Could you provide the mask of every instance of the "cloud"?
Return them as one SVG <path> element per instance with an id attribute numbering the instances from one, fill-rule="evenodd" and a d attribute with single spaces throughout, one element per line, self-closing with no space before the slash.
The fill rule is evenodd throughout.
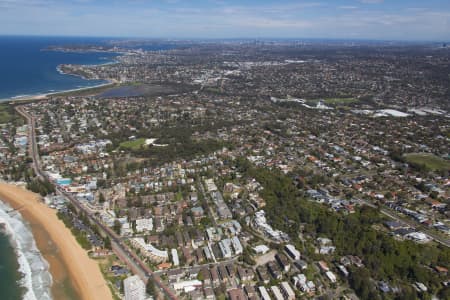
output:
<path id="1" fill-rule="evenodd" d="M 359 0 L 359 2 L 366 4 L 380 4 L 384 2 L 384 0 Z"/>
<path id="2" fill-rule="evenodd" d="M 356 6 L 340 6 L 337 8 L 347 10 L 351 10 L 358 9 L 358 7 Z"/>
<path id="3" fill-rule="evenodd" d="M 424 9 L 413 9 L 406 6 L 395 11 L 386 9 L 384 5 L 334 5 L 320 1 L 268 2 L 264 4 L 254 5 L 238 2 L 207 0 L 208 5 L 195 5 L 179 0 L 174 4 L 167 4 L 168 0 L 150 0 L 109 1 L 107 5 L 101 0 L 74 0 L 68 1 L 46 0 L 0 0 L 0 34 L 82 35 L 165 37 L 214 37 L 218 38 L 249 37 L 289 37 L 300 38 L 304 37 L 343 38 L 356 37 L 372 39 L 450 39 L 449 25 L 450 21 L 450 4 L 439 8 L 419 3 Z"/>

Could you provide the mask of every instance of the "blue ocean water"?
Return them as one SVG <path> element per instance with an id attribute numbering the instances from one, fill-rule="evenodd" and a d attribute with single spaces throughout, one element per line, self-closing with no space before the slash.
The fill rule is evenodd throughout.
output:
<path id="1" fill-rule="evenodd" d="M 108 39 L 96 38 L 58 37 L 41 37 L 7 36 L 0 36 L 0 99 L 5 99 L 23 95 L 34 95 L 98 85 L 106 82 L 101 80 L 85 80 L 79 77 L 75 76 L 60 74 L 56 69 L 59 64 L 101 64 L 113 61 L 117 54 L 109 53 L 76 53 L 49 51 L 42 50 L 52 45 L 72 45 L 95 44 L 100 45 L 105 43 Z"/>

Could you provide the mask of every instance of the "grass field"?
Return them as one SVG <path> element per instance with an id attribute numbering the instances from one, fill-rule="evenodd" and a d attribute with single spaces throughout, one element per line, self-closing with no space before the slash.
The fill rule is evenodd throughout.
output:
<path id="1" fill-rule="evenodd" d="M 145 145 L 146 138 L 139 138 L 139 139 L 131 140 L 132 141 L 127 141 L 120 143 L 120 148 L 128 149 L 132 150 L 136 150 L 140 149 L 141 146 Z"/>
<path id="2" fill-rule="evenodd" d="M 107 282 L 112 294 L 114 300 L 120 300 L 121 298 L 119 297 L 120 291 L 116 288 L 115 283 L 116 281 L 120 280 L 120 281 L 124 280 L 127 276 L 128 275 L 124 275 L 117 277 L 116 277 L 110 272 L 112 264 L 120 264 L 119 260 L 118 262 L 116 255 L 102 258 L 97 258 L 95 259 L 99 265 L 101 271 L 103 275 L 103 276 Z"/>
<path id="3" fill-rule="evenodd" d="M 404 155 L 405 160 L 409 163 L 412 164 L 420 165 L 424 165 L 427 169 L 435 171 L 446 170 L 450 170 L 450 162 L 432 154 L 424 153 L 410 153 L 412 154 L 408 154 Z"/>
<path id="4" fill-rule="evenodd" d="M 8 123 L 8 122 L 12 121 L 13 117 L 10 112 L 10 108 L 8 104 L 0 104 L 0 124 Z"/>

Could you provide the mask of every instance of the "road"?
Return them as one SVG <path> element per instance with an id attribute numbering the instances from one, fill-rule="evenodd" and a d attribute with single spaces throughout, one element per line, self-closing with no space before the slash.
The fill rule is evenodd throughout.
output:
<path id="1" fill-rule="evenodd" d="M 171 271 L 176 270 L 188 270 L 193 268 L 202 267 L 206 267 L 208 268 L 214 266 L 218 266 L 216 267 L 223 266 L 227 266 L 227 265 L 236 263 L 238 261 L 238 257 L 236 257 L 226 260 L 217 262 L 213 262 L 199 265 L 189 266 L 172 269 L 170 269 Z M 167 270 L 163 270 L 159 271 L 155 271 L 154 274 L 162 274 L 167 273 Z"/>
<path id="2" fill-rule="evenodd" d="M 396 213 L 385 208 L 380 208 L 380 212 L 386 216 L 396 221 L 415 229 L 419 230 L 424 233 L 428 235 L 430 237 L 435 241 L 445 246 L 450 247 L 450 240 L 442 237 L 436 234 L 436 233 L 429 229 L 424 227 L 423 225 L 418 223 L 413 220 L 407 220 L 404 218 L 400 218 Z M 374 208 L 378 208 L 377 206 L 365 200 L 359 200 L 364 204 Z"/>
<path id="3" fill-rule="evenodd" d="M 133 273 L 137 275 L 145 282 L 152 280 L 157 288 L 169 299 L 178 299 L 169 287 L 162 283 L 158 276 L 155 276 L 153 272 L 120 238 L 113 230 L 95 218 L 95 215 L 70 194 L 56 185 L 56 191 L 61 195 L 62 195 L 80 211 L 86 215 L 92 224 L 95 224 L 104 234 L 110 238 L 113 249 L 116 254 L 130 269 Z M 22 106 L 17 106 L 15 110 L 27 120 L 29 127 L 29 147 L 30 155 L 33 161 L 32 166 L 37 176 L 42 179 L 46 179 L 46 176 L 40 168 L 40 159 L 36 140 L 35 117 L 26 112 Z"/>
<path id="4" fill-rule="evenodd" d="M 198 185 L 200 192 L 203 196 L 205 202 L 212 202 L 212 201 L 209 194 L 207 194 L 203 186 L 203 184 L 200 179 Z M 207 205 L 208 209 L 208 214 L 213 223 L 216 228 L 218 226 L 216 218 L 216 216 L 212 210 L 212 205 Z"/>
<path id="5" fill-rule="evenodd" d="M 36 141 L 35 118 L 36 117 L 32 116 L 26 112 L 22 106 L 16 106 L 15 108 L 18 113 L 24 117 L 27 121 L 29 126 L 28 131 L 28 136 L 29 142 L 28 140 L 29 153 L 33 161 L 32 167 L 35 173 L 40 179 L 44 178 L 39 171 L 40 169 L 40 159 L 37 145 Z"/>

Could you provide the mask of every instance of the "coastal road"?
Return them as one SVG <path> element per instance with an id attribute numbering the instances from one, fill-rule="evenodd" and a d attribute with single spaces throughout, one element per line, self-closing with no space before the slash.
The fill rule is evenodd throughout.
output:
<path id="1" fill-rule="evenodd" d="M 45 178 L 41 175 L 40 168 L 40 159 L 39 154 L 38 147 L 36 142 L 35 117 L 26 112 L 23 106 L 16 106 L 15 108 L 18 113 L 27 120 L 28 126 L 28 139 L 29 153 L 33 161 L 32 166 L 35 173 L 41 180 Z"/>
<path id="2" fill-rule="evenodd" d="M 63 196 L 79 210 L 86 215 L 91 223 L 97 225 L 105 235 L 109 237 L 113 246 L 113 248 L 120 259 L 136 274 L 145 282 L 152 280 L 157 288 L 168 298 L 174 300 L 178 298 L 176 296 L 170 288 L 163 284 L 159 277 L 154 275 L 152 270 L 127 246 L 113 230 L 95 218 L 95 215 L 85 207 L 74 197 L 58 186 L 56 186 L 56 191 Z M 17 106 L 15 110 L 27 120 L 29 127 L 29 147 L 30 155 L 33 161 L 32 166 L 35 173 L 40 179 L 47 179 L 47 178 L 40 168 L 40 159 L 36 140 L 35 117 L 31 115 L 21 106 Z"/>

